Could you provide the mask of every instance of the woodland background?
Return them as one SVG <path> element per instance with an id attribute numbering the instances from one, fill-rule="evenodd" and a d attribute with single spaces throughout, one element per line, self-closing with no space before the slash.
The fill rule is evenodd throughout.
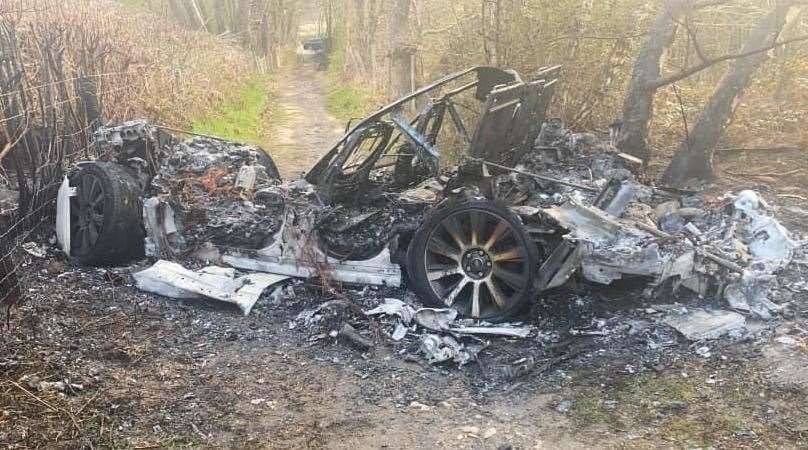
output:
<path id="1" fill-rule="evenodd" d="M 527 76 L 541 66 L 563 64 L 563 81 L 551 111 L 575 130 L 607 131 L 610 124 L 621 119 L 624 100 L 635 63 L 659 13 L 674 4 L 699 4 L 699 8 L 677 18 L 676 34 L 659 61 L 663 77 L 699 63 L 701 57 L 715 58 L 740 52 L 757 23 L 777 6 L 789 3 L 788 18 L 779 32 L 778 41 L 795 41 L 766 51 L 767 59 L 755 73 L 741 97 L 734 102 L 733 114 L 719 148 L 805 147 L 808 133 L 803 125 L 808 117 L 808 44 L 799 38 L 808 35 L 808 6 L 797 0 L 734 0 L 720 1 L 672 0 L 332 0 L 87 0 L 4 0 L 2 18 L 26 33 L 47 33 L 62 44 L 65 71 L 112 75 L 99 80 L 107 119 L 145 116 L 172 126 L 219 129 L 204 118 L 235 97 L 256 95 L 259 114 L 271 102 L 271 75 L 294 64 L 293 52 L 304 36 L 327 36 L 331 47 L 328 77 L 330 86 L 329 105 L 339 119 L 362 115 L 387 99 L 454 70 L 476 64 L 508 66 Z M 735 61 L 729 58 L 657 91 L 647 139 L 653 154 L 652 167 L 661 167 L 675 147 L 683 141 L 718 82 Z"/>

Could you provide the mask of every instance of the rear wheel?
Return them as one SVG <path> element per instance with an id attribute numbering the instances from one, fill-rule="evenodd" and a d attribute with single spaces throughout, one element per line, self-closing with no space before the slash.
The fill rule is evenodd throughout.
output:
<path id="1" fill-rule="evenodd" d="M 103 162 L 95 162 L 84 166 L 71 177 L 70 184 L 76 188 L 76 196 L 71 198 L 71 255 L 80 263 L 90 265 L 113 265 L 127 262 L 143 255 L 145 234 L 141 219 L 142 209 L 140 197 L 141 191 L 136 180 L 123 167 L 113 163 Z"/>
<path id="2" fill-rule="evenodd" d="M 485 201 L 471 201 L 443 208 L 430 216 L 415 235 L 409 250 L 408 266 L 413 288 L 422 300 L 437 306 L 455 308 L 462 316 L 490 320 L 503 320 L 514 314 L 528 301 L 534 297 L 534 283 L 538 265 L 538 254 L 536 246 L 528 237 L 519 220 L 507 208 Z"/>

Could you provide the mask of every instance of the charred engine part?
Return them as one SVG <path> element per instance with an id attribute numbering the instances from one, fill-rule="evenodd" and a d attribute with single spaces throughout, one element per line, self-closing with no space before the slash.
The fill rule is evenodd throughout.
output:
<path id="1" fill-rule="evenodd" d="M 140 120 L 127 122 L 115 127 L 99 127 L 94 134 L 95 143 L 98 150 L 103 159 L 114 162 L 126 168 L 137 180 L 142 191 L 146 191 L 153 177 L 160 171 L 161 148 L 173 140 L 171 136 L 160 131 L 152 126 L 148 122 Z"/>
<path id="2" fill-rule="evenodd" d="M 493 164 L 486 164 L 499 174 L 493 181 L 494 197 L 510 204 L 516 204 L 542 208 L 557 206 L 572 198 L 582 204 L 593 204 L 604 187 L 612 180 L 634 180 L 633 172 L 627 168 L 631 163 L 591 136 L 584 133 L 571 133 L 559 120 L 549 120 L 542 128 L 542 132 L 537 141 L 539 145 L 524 153 L 515 166 L 510 168 Z"/>
<path id="3" fill-rule="evenodd" d="M 622 215 L 630 201 L 635 200 L 641 187 L 635 183 L 612 180 L 603 189 L 591 206 L 585 206 L 574 201 L 566 202 L 558 207 L 544 209 L 541 213 L 561 228 L 568 231 L 563 240 L 552 252 L 539 270 L 538 287 L 542 290 L 561 286 L 581 267 L 585 254 L 591 251 L 597 243 L 614 241 L 621 232 L 621 226 L 616 219 Z M 652 260 L 650 271 L 659 268 Z M 591 274 L 597 270 L 590 267 Z M 650 272 L 641 275 L 654 275 Z M 614 274 L 617 279 L 620 275 Z M 616 273 L 621 273 L 617 268 Z"/>
<path id="4" fill-rule="evenodd" d="M 226 169 L 229 175 L 235 176 L 240 168 L 244 166 L 261 166 L 264 170 L 264 174 L 267 180 L 281 180 L 277 168 L 271 157 L 264 151 L 256 146 L 206 138 L 197 137 L 188 141 L 174 143 L 170 148 L 167 157 L 161 161 L 160 174 L 164 177 L 174 177 L 184 175 L 192 175 L 201 176 L 213 168 Z"/>
<path id="5" fill-rule="evenodd" d="M 197 245 L 207 242 L 220 246 L 232 247 L 248 249 L 260 249 L 272 243 L 273 236 L 281 226 L 279 216 L 282 210 L 272 209 L 250 203 L 235 202 L 213 205 L 208 208 L 202 208 L 184 209 L 181 220 L 184 227 L 183 234 L 190 237 L 192 244 Z"/>
<path id="6" fill-rule="evenodd" d="M 172 215 L 156 223 L 147 222 L 147 227 L 154 249 L 148 253 L 155 256 L 179 254 L 209 243 L 219 246 L 252 249 L 259 249 L 271 244 L 273 235 L 279 230 L 282 206 L 267 204 L 265 192 L 276 184 L 279 177 L 273 160 L 258 147 L 206 138 L 194 138 L 189 141 L 175 144 L 170 148 L 170 155 L 162 159 L 160 173 L 152 183 L 150 193 L 156 199 L 151 202 L 164 203 Z M 177 244 L 162 249 L 160 244 L 164 235 Z M 180 234 L 182 239 L 171 237 L 174 233 Z"/>
<path id="7" fill-rule="evenodd" d="M 317 227 L 321 247 L 328 256 L 340 260 L 365 260 L 376 256 L 389 246 L 392 240 L 398 236 L 403 235 L 406 241 L 423 221 L 424 205 L 382 205 L 377 207 L 341 207 L 334 210 L 321 220 Z"/>
<path id="8" fill-rule="evenodd" d="M 344 261 L 329 257 L 318 245 L 320 239 L 315 225 L 318 219 L 318 210 L 322 207 L 300 202 L 286 204 L 281 229 L 276 234 L 272 245 L 257 251 L 247 251 L 236 249 L 229 250 L 223 258 L 224 262 L 234 267 L 246 270 L 253 270 L 303 278 L 319 277 L 325 280 L 334 280 L 348 283 L 382 285 L 396 287 L 400 286 L 402 273 L 399 265 L 392 262 L 390 252 L 387 248 L 373 258 L 359 261 Z"/>

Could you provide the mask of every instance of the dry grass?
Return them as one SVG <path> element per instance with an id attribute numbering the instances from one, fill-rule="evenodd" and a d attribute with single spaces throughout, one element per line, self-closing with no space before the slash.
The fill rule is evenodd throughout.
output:
<path id="1" fill-rule="evenodd" d="M 114 121 L 142 117 L 175 126 L 186 126 L 194 118 L 211 110 L 254 72 L 251 58 L 239 48 L 230 45 L 206 33 L 188 31 L 166 20 L 146 12 L 140 12 L 106 0 L 69 0 L 40 2 L 41 7 L 37 10 L 26 9 L 24 0 L 12 0 L 5 3 L 5 10 L 27 10 L 20 14 L 5 14 L 2 19 L 16 22 L 22 48 L 40 30 L 54 30 L 54 36 L 64 48 L 64 63 L 67 74 L 79 75 L 79 70 L 89 70 L 90 74 L 97 76 L 105 117 Z"/>

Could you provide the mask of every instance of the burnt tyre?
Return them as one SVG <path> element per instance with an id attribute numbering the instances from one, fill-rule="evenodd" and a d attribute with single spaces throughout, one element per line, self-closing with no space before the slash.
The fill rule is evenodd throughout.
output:
<path id="1" fill-rule="evenodd" d="M 504 320 L 516 313 L 529 301 L 534 298 L 539 256 L 536 244 L 531 241 L 518 218 L 505 207 L 486 201 L 470 201 L 444 207 L 433 213 L 417 231 L 408 251 L 408 270 L 413 289 L 422 300 L 435 306 L 454 308 L 463 316 L 494 321 Z"/>
<path id="2" fill-rule="evenodd" d="M 143 256 L 145 232 L 141 220 L 142 214 L 141 191 L 135 178 L 122 166 L 107 162 L 94 162 L 83 166 L 71 176 L 70 183 L 76 190 L 76 195 L 71 198 L 70 216 L 71 256 L 80 263 L 86 265 L 112 265 L 125 263 L 139 257 Z"/>

